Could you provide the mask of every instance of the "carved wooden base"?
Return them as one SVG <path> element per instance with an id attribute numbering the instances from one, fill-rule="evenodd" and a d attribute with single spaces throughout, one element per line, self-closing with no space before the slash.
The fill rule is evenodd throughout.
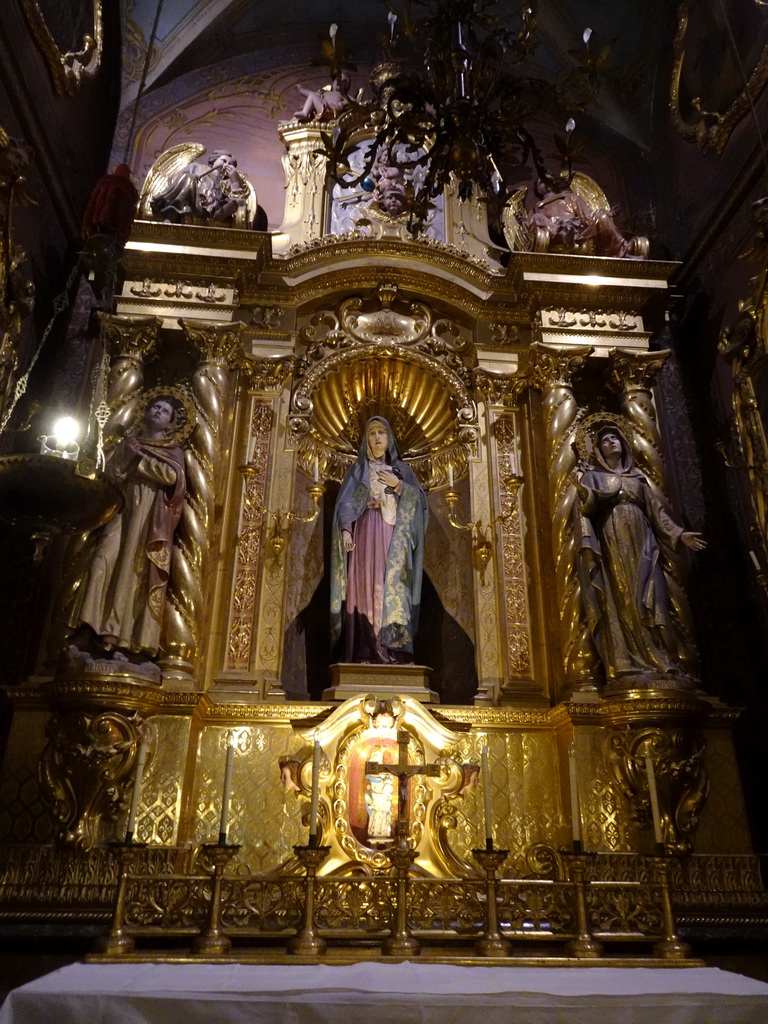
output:
<path id="1" fill-rule="evenodd" d="M 400 696 L 411 696 L 423 703 L 439 703 L 439 695 L 427 687 L 432 670 L 426 666 L 416 665 L 383 665 L 338 663 L 330 666 L 332 686 L 323 692 L 323 700 L 345 700 L 351 697 L 369 693 L 381 698 Z"/>

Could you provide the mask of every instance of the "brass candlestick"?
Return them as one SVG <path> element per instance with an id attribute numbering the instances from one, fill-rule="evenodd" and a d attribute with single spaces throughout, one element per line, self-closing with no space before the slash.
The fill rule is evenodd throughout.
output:
<path id="1" fill-rule="evenodd" d="M 231 947 L 231 941 L 222 931 L 220 925 L 223 874 L 229 862 L 240 849 L 240 845 L 206 844 L 202 847 L 200 860 L 208 871 L 212 871 L 211 890 L 211 898 L 208 924 L 204 931 L 192 941 L 192 951 L 197 954 L 212 955 L 220 955 L 228 952 Z"/>
<path id="2" fill-rule="evenodd" d="M 475 946 L 476 952 L 482 956 L 509 956 L 511 951 L 511 943 L 501 935 L 498 926 L 498 914 L 496 898 L 497 887 L 496 882 L 496 872 L 501 866 L 508 855 L 509 850 L 487 849 L 473 849 L 472 854 L 475 860 L 479 863 L 486 873 L 486 927 L 484 935 L 476 941 Z"/>
<path id="3" fill-rule="evenodd" d="M 421 949 L 420 942 L 409 932 L 407 920 L 407 893 L 408 871 L 417 856 L 417 852 L 407 846 L 408 824 L 407 820 L 398 820 L 396 824 L 396 844 L 385 852 L 396 869 L 396 901 L 395 922 L 390 935 L 384 942 L 382 948 L 383 955 L 400 956 L 418 955 Z"/>
<path id="4" fill-rule="evenodd" d="M 125 931 L 125 905 L 129 876 L 134 872 L 141 852 L 147 845 L 131 842 L 110 844 L 119 861 L 119 875 L 116 893 L 112 924 L 108 934 L 99 938 L 96 944 L 97 951 L 110 956 L 118 956 L 132 951 L 135 946 L 135 939 Z"/>
<path id="5" fill-rule="evenodd" d="M 653 860 L 661 891 L 663 935 L 661 939 L 654 944 L 654 954 L 659 958 L 676 960 L 689 958 L 692 952 L 691 947 L 677 936 L 669 886 L 669 872 L 668 861 L 665 856 L 657 856 Z"/>
<path id="6" fill-rule="evenodd" d="M 306 869 L 305 899 L 302 929 L 288 942 L 287 951 L 295 955 L 318 956 L 326 951 L 326 941 L 318 936 L 314 929 L 314 901 L 317 870 L 330 852 L 330 846 L 323 846 L 310 842 L 310 845 L 295 845 L 294 851 Z"/>
<path id="7" fill-rule="evenodd" d="M 574 885 L 576 901 L 577 922 L 578 936 L 569 942 L 566 947 L 569 955 L 578 958 L 597 958 L 601 957 L 603 950 L 602 944 L 596 941 L 589 930 L 586 897 L 585 868 L 584 856 L 564 854 L 569 866 L 569 874 Z"/>

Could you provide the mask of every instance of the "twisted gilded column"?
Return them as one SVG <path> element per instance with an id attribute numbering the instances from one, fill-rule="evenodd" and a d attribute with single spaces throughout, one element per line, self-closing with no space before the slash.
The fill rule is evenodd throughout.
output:
<path id="1" fill-rule="evenodd" d="M 239 363 L 241 350 L 240 339 L 243 325 L 181 319 L 180 323 L 187 339 L 200 353 L 201 358 L 195 369 L 191 384 L 197 410 L 197 420 L 190 448 L 185 452 L 187 496 L 175 537 L 165 623 L 164 655 L 160 662 L 166 681 L 173 680 L 178 685 L 190 684 L 194 678 L 194 664 L 199 645 L 199 629 L 204 593 L 203 582 L 210 542 L 216 499 L 227 462 L 222 457 L 224 430 L 227 412 L 225 402 L 230 390 L 232 371 Z"/>
<path id="2" fill-rule="evenodd" d="M 533 385 L 541 391 L 545 422 L 545 444 L 552 525 L 552 538 L 564 679 L 564 697 L 573 692 L 596 690 L 595 677 L 601 670 L 584 612 L 580 587 L 576 570 L 576 539 L 573 526 L 573 506 L 575 498 L 574 476 L 577 466 L 577 457 L 573 446 L 578 422 L 578 408 L 572 388 L 572 377 L 580 371 L 593 349 L 588 346 L 552 346 L 539 343 L 534 346 Z"/>
<path id="3" fill-rule="evenodd" d="M 652 389 L 656 377 L 670 354 L 668 350 L 655 352 L 615 349 L 609 353 L 609 365 L 605 380 L 606 387 L 619 395 L 622 413 L 632 424 L 634 431 L 632 446 L 636 464 L 646 477 L 652 490 L 663 503 L 667 505 L 665 474 L 661 444 Z M 681 557 L 676 553 L 670 556 L 672 563 L 668 581 L 672 607 L 686 640 L 685 649 L 681 650 L 681 662 L 687 674 L 694 678 L 699 677 L 693 638 L 692 618 L 689 605 L 682 586 Z"/>
<path id="4" fill-rule="evenodd" d="M 105 427 L 105 434 L 114 436 L 133 422 L 140 399 L 140 390 L 143 384 L 145 359 L 153 351 L 162 320 L 156 317 L 133 317 L 100 313 L 99 319 L 103 344 L 110 357 L 110 369 L 107 388 L 107 401 L 112 411 Z"/>

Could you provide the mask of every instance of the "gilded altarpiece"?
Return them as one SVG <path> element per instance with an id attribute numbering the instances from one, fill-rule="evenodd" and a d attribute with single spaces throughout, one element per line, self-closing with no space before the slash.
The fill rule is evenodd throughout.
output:
<path id="1" fill-rule="evenodd" d="M 369 752 L 391 767 L 401 740 L 411 774 L 398 841 L 415 862 L 408 881 L 462 886 L 461 935 L 482 917 L 486 876 L 474 854 L 488 840 L 509 853 L 499 874 L 511 933 L 576 939 L 574 894 L 594 882 L 649 884 L 655 849 L 649 760 L 656 773 L 676 901 L 691 915 L 759 914 L 765 903 L 748 837 L 730 735 L 735 713 L 697 692 L 693 658 L 681 689 L 611 690 L 592 643 L 580 588 L 574 520 L 583 455 L 578 444 L 592 416 L 618 417 L 633 429 L 633 454 L 655 495 L 664 496 L 665 478 L 652 386 L 665 355 L 647 350 L 661 317 L 671 265 L 580 257 L 546 253 L 513 253 L 506 268 L 439 243 L 318 236 L 319 197 L 300 197 L 302 183 L 320 182 L 307 150 L 286 161 L 292 187 L 282 249 L 264 233 L 138 222 L 126 261 L 126 292 L 108 326 L 121 340 L 112 365 L 113 419 L 126 427 L 135 415 L 144 374 L 144 342 L 162 329 L 163 347 L 181 362 L 197 420 L 184 456 L 190 483 L 174 553 L 159 682 L 92 683 L 90 703 L 122 714 L 134 730 L 123 751 L 133 765 L 147 737 L 134 837 L 143 845 L 133 876 L 137 926 L 189 935 L 205 921 L 208 879 L 203 848 L 224 831 L 228 854 L 223 925 L 233 933 L 292 935 L 299 929 L 306 871 L 300 859 L 315 808 L 318 843 L 331 849 L 318 877 L 320 907 L 346 938 L 390 927 L 397 874 L 363 821 L 362 777 Z M 430 516 L 424 559 L 432 605 L 416 648 L 439 684 L 459 649 L 468 660 L 434 707 L 375 686 L 342 704 L 319 699 L 331 662 L 326 598 L 327 550 L 335 489 L 354 459 L 363 424 L 373 415 L 389 418 L 407 461 L 428 493 Z M 107 845 L 125 837 L 132 771 L 111 788 L 109 811 L 86 823 L 95 841 L 85 849 L 58 832 L 37 774 L 50 723 L 61 709 L 82 711 L 83 683 L 51 672 L 19 687 L 8 757 L 0 775 L 0 912 L 10 919 L 108 920 L 119 874 Z M 206 294 L 211 275 L 232 282 L 225 319 L 184 318 L 156 280 Z M 680 566 L 672 570 L 674 611 L 690 637 Z M 423 902 L 412 896 L 411 915 L 443 935 L 450 931 Z M 130 286 L 143 282 L 142 323 L 129 318 Z M 399 719 L 376 748 L 376 717 Z M 643 935 L 659 933 L 655 909 L 646 913 Z M 527 886 L 551 909 L 536 916 Z M 299 210 L 316 214 L 299 238 Z M 572 871 L 576 849 L 595 855 Z M 279 888 L 279 913 L 264 906 Z M 179 252 L 157 254 L 170 236 Z"/>

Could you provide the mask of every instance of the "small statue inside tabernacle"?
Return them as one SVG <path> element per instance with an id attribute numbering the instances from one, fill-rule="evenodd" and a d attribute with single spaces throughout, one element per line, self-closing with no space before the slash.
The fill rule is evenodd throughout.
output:
<path id="1" fill-rule="evenodd" d="M 301 122 L 308 122 L 313 121 L 324 122 L 335 120 L 343 109 L 354 101 L 349 91 L 351 87 L 351 79 L 347 71 L 342 69 L 333 79 L 332 83 L 314 91 L 304 86 L 297 86 L 297 90 L 306 98 L 301 109 L 294 112 L 294 118 Z"/>
<path id="2" fill-rule="evenodd" d="M 233 224 L 239 211 L 247 212 L 249 200 L 249 190 L 247 180 L 237 169 L 237 161 L 229 151 L 215 150 L 206 164 L 193 160 L 170 175 L 166 187 L 151 196 L 150 207 L 154 219 L 175 223 L 182 222 L 186 219 L 211 220 L 224 224 Z"/>
<path id="3" fill-rule="evenodd" d="M 625 237 L 616 226 L 613 211 L 601 189 L 588 176 L 578 173 L 573 175 L 567 185 L 560 184 L 549 178 L 539 178 L 534 185 L 536 200 L 532 209 L 527 209 L 524 204 L 526 188 L 520 189 L 508 200 L 503 219 L 505 235 L 511 248 L 541 252 L 549 251 L 646 260 L 649 249 L 648 239 L 642 236 Z"/>
<path id="4" fill-rule="evenodd" d="M 388 774 L 367 774 L 365 778 L 364 799 L 368 818 L 367 833 L 369 842 L 374 845 L 388 842 L 392 836 L 393 816 L 393 804 L 395 789 L 394 775 Z M 379 750 L 373 750 L 371 760 L 383 761 L 383 753 Z"/>
<path id="5" fill-rule="evenodd" d="M 107 464 L 107 473 L 121 486 L 125 501 L 122 510 L 102 528 L 86 574 L 78 588 L 69 626 L 75 630 L 69 640 L 69 653 L 81 652 L 93 658 L 142 663 L 158 654 L 175 530 L 180 520 L 185 493 L 184 455 L 176 437 L 188 412 L 183 403 L 173 395 L 156 391 L 145 404 L 140 430 L 128 434 L 118 445 Z"/>
<path id="6" fill-rule="evenodd" d="M 609 687 L 625 689 L 635 686 L 690 687 L 692 682 L 685 668 L 693 659 L 690 644 L 672 610 L 664 554 L 682 545 L 696 552 L 707 546 L 700 533 L 686 531 L 675 523 L 643 475 L 634 465 L 627 429 L 606 419 L 597 424 L 590 437 L 592 465 L 576 484 L 578 499 L 575 506 L 578 541 L 578 567 L 585 609 L 597 651 L 603 662 Z"/>
<path id="7" fill-rule="evenodd" d="M 419 618 L 425 533 L 428 519 L 427 497 L 412 470 L 401 460 L 390 424 L 381 417 L 374 417 L 364 425 L 357 459 L 343 479 L 335 508 L 331 549 L 331 624 L 332 644 L 343 631 L 343 662 L 387 664 L 413 662 L 413 644 Z"/>

